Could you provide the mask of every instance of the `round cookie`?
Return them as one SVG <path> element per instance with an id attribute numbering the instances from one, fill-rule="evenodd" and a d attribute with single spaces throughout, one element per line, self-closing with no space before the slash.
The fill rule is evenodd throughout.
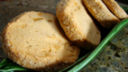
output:
<path id="1" fill-rule="evenodd" d="M 46 70 L 54 72 L 55 71 L 65 67 L 75 62 L 77 59 L 79 55 L 79 48 L 70 45 L 70 44 L 60 31 L 56 22 L 56 19 L 54 15 L 47 13 L 31 11 L 30 12 L 26 12 L 20 15 L 15 18 L 10 22 L 8 24 L 4 30 L 3 33 L 3 49 L 9 58 L 18 64 L 26 68 L 37 70 Z"/>
<path id="2" fill-rule="evenodd" d="M 98 21 L 101 25 L 102 26 L 105 28 L 111 28 L 115 25 L 121 21 L 116 17 L 116 16 L 112 14 L 106 6 L 102 1 L 103 0 L 83 0 L 83 2 L 85 6 L 93 17 Z"/>
<path id="3" fill-rule="evenodd" d="M 61 26 L 63 29 L 66 35 L 69 39 L 70 40 L 73 42 L 75 42 L 81 46 L 86 48 L 86 49 L 88 48 L 97 46 L 99 44 L 101 37 L 100 32 L 95 25 L 95 24 L 87 12 L 82 4 L 81 0 L 62 0 L 58 3 L 56 11 L 56 14 Z"/>
<path id="4" fill-rule="evenodd" d="M 128 16 L 126 12 L 121 8 L 115 0 L 103 0 L 103 1 L 113 14 L 119 18 L 120 20 L 124 20 L 122 19 L 128 18 Z"/>

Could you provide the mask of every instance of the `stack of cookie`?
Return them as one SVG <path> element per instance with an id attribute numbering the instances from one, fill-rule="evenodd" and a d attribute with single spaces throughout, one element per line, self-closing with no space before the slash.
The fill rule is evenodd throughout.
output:
<path id="1" fill-rule="evenodd" d="M 80 52 L 80 47 L 87 49 L 91 49 L 96 47 L 100 42 L 101 38 L 101 34 L 94 21 L 93 18 L 95 18 L 103 28 L 107 29 L 111 28 L 123 19 L 128 18 L 128 16 L 122 8 L 113 0 L 61 0 L 58 4 L 57 6 L 56 13 L 57 18 L 52 14 L 42 12 L 32 11 L 26 12 L 16 17 L 4 28 L 2 36 L 3 45 L 3 49 L 6 55 L 12 60 L 23 67 L 35 70 L 41 70 L 55 72 L 72 64 L 78 59 Z M 70 43 L 74 43 L 79 46 L 76 46 Z M 57 21 L 58 18 L 59 24 Z"/>

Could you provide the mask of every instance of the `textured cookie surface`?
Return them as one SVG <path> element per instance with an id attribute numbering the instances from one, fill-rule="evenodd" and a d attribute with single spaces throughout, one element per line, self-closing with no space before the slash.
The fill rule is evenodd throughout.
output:
<path id="1" fill-rule="evenodd" d="M 73 46 L 71 46 L 60 31 L 56 22 L 56 17 L 51 14 L 39 12 L 31 11 L 30 12 L 26 12 L 22 14 L 17 17 L 11 22 L 8 24 L 4 30 L 3 35 L 3 49 L 9 58 L 13 60 L 15 62 L 24 67 L 32 69 L 51 69 L 53 68 L 52 72 L 55 70 L 53 69 L 59 69 L 66 66 L 71 64 L 77 60 L 79 54 L 79 50 L 77 47 Z"/>
<path id="2" fill-rule="evenodd" d="M 111 28 L 112 27 L 119 22 L 119 19 L 108 10 L 110 9 L 107 9 L 107 8 L 102 1 L 103 0 L 83 0 L 85 6 L 96 20 L 104 27 L 107 28 Z"/>
<path id="3" fill-rule="evenodd" d="M 94 45 L 98 45 L 100 41 L 100 33 L 96 26 L 95 25 L 93 21 L 89 15 L 86 11 L 82 4 L 81 0 L 62 0 L 58 3 L 57 7 L 56 14 L 61 26 L 63 29 L 67 37 L 72 41 L 77 42 L 84 45 L 89 45 L 87 44 Z"/>
<path id="4" fill-rule="evenodd" d="M 121 8 L 115 0 L 103 0 L 103 1 L 106 5 L 111 11 L 112 13 L 120 19 L 122 20 L 123 19 L 128 18 L 128 16 L 126 12 Z"/>

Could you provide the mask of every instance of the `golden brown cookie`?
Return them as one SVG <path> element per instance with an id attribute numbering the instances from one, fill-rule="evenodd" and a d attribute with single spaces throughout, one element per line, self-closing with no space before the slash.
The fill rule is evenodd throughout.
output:
<path id="1" fill-rule="evenodd" d="M 115 0 L 103 0 L 103 1 L 106 5 L 111 11 L 111 12 L 121 20 L 127 18 L 128 18 L 128 16 L 126 12 L 121 8 Z"/>
<path id="2" fill-rule="evenodd" d="M 70 40 L 73 42 L 76 42 L 80 44 L 85 47 L 91 46 L 95 46 L 99 44 L 100 40 L 101 37 L 100 32 L 95 25 L 95 24 L 85 9 L 82 4 L 81 0 L 62 0 L 58 3 L 56 11 L 56 14 L 61 26 L 63 29 L 66 35 L 69 39 Z"/>
<path id="3" fill-rule="evenodd" d="M 120 20 L 114 15 L 113 15 L 101 0 L 83 0 L 85 6 L 96 20 L 104 27 L 106 28 L 110 28 L 117 24 Z"/>
<path id="4" fill-rule="evenodd" d="M 12 22 L 8 23 L 8 24 L 4 30 L 3 35 L 3 49 L 9 58 L 18 64 L 26 68 L 37 70 L 42 70 L 42 69 L 50 71 L 50 70 L 53 72 L 57 70 L 65 67 L 73 63 L 77 60 L 79 54 L 79 50 L 77 47 L 73 46 L 70 45 L 70 44 L 60 31 L 57 25 L 55 16 L 51 14 L 47 13 L 31 11 L 30 12 L 26 12 L 22 14 L 15 18 Z"/>

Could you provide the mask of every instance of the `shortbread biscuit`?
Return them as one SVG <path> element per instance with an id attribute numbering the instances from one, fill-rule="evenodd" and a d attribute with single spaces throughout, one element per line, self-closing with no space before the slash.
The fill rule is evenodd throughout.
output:
<path id="1" fill-rule="evenodd" d="M 115 25 L 120 21 L 116 16 L 112 14 L 109 10 L 104 4 L 101 0 L 83 0 L 85 6 L 89 11 L 94 18 L 105 28 L 111 28 Z"/>
<path id="2" fill-rule="evenodd" d="M 113 14 L 119 18 L 121 20 L 127 18 L 128 18 L 128 16 L 126 12 L 121 8 L 115 0 L 103 0 L 103 1 Z"/>
<path id="3" fill-rule="evenodd" d="M 79 48 L 75 47 L 76 46 L 71 46 L 69 42 L 63 35 L 60 31 L 56 22 L 56 19 L 54 15 L 47 13 L 32 11 L 28 12 L 26 12 L 22 14 L 17 17 L 11 22 L 7 25 L 3 32 L 3 49 L 9 58 L 18 64 L 26 68 L 37 70 L 46 70 L 53 72 L 60 69 L 65 67 L 73 63 L 77 60 L 79 53 Z"/>
<path id="4" fill-rule="evenodd" d="M 73 42 L 76 42 L 80 44 L 85 47 L 91 46 L 95 46 L 99 44 L 101 36 L 100 37 L 100 33 L 99 31 L 95 25 L 93 21 L 89 15 L 86 11 L 82 4 L 81 0 L 62 0 L 58 3 L 56 11 L 56 14 L 61 26 L 63 29 L 66 35 L 69 39 L 70 40 Z"/>

